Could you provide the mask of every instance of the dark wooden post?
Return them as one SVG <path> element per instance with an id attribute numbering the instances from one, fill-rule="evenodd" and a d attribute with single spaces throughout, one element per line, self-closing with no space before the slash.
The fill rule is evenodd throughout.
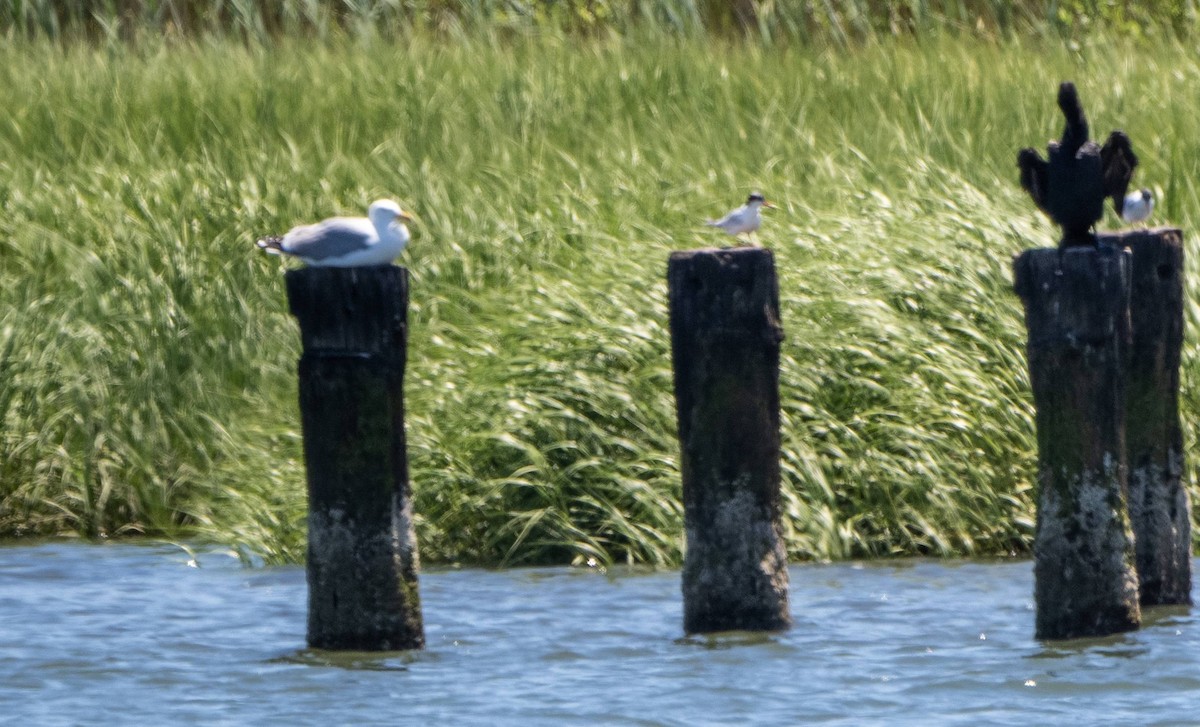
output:
<path id="1" fill-rule="evenodd" d="M 1109 248 L 1075 247 L 1028 250 L 1014 260 L 1014 285 L 1024 304 L 1028 335 L 1027 356 L 1035 403 L 1039 459 L 1035 563 L 1036 637 L 1044 640 L 1111 634 L 1136 629 L 1140 624 L 1133 541 L 1126 509 L 1125 394 L 1125 358 L 1129 340 L 1129 254 Z"/>
<path id="2" fill-rule="evenodd" d="M 309 588 L 308 644 L 315 648 L 346 650 L 394 650 L 423 648 L 424 638 L 417 582 L 418 561 L 406 457 L 403 387 L 407 339 L 408 278 L 406 269 L 389 265 L 357 268 L 307 267 L 286 273 L 289 304 L 300 325 L 303 351 L 299 364 L 299 387 L 309 498 L 307 571 Z"/>
<path id="3" fill-rule="evenodd" d="M 1191 514 L 1188 494 L 1182 483 L 1184 452 L 1178 405 L 1179 375 L 1184 322 L 1183 248 L 1181 231 L 1172 227 L 1099 236 L 1100 245 L 1132 249 L 1132 278 L 1130 307 L 1132 338 L 1127 385 L 1126 435 L 1129 471 L 1129 512 L 1135 538 L 1141 605 L 1191 604 Z"/>
<path id="4" fill-rule="evenodd" d="M 683 572 L 684 626 L 686 633 L 707 633 L 732 630 L 779 630 L 789 627 L 787 558 L 780 531 L 779 349 L 783 334 L 779 318 L 778 289 L 772 252 L 761 247 L 674 252 L 668 264 L 670 322 L 685 512 L 686 547 Z"/>

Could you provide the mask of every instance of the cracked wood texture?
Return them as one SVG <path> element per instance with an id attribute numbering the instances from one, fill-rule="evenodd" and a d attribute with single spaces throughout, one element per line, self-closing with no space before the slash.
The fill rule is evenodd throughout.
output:
<path id="1" fill-rule="evenodd" d="M 778 289 L 772 252 L 759 247 L 675 252 L 669 257 L 668 270 L 670 324 L 685 514 L 686 543 L 682 580 L 685 632 L 706 633 L 735 630 L 772 631 L 790 627 L 787 560 L 780 529 L 779 355 L 783 333 L 779 318 Z"/>
<path id="2" fill-rule="evenodd" d="M 1135 538 L 1141 605 L 1191 604 L 1191 510 L 1187 490 L 1183 485 L 1184 451 L 1179 409 L 1179 371 L 1184 330 L 1184 256 L 1181 231 L 1172 227 L 1098 235 L 1099 244 L 1132 251 L 1130 314 L 1132 338 L 1128 366 L 1126 405 L 1126 427 L 1129 513 Z"/>
<path id="3" fill-rule="evenodd" d="M 1130 253 L 1109 248 L 1075 247 L 1064 249 L 1026 250 L 1014 260 L 1014 287 L 1024 303 L 1028 336 L 1027 357 L 1036 410 L 1038 453 L 1037 523 L 1034 546 L 1035 564 L 1036 637 L 1040 639 L 1062 639 L 1105 635 L 1137 629 L 1141 624 L 1134 547 L 1126 506 L 1125 395 L 1125 360 L 1129 339 Z"/>
<path id="4" fill-rule="evenodd" d="M 303 352 L 299 362 L 299 389 L 309 501 L 307 571 L 309 590 L 308 645 L 321 649 L 377 651 L 423 648 L 424 636 L 417 581 L 418 561 L 406 457 L 403 384 L 407 339 L 408 276 L 406 269 L 390 265 L 353 268 L 307 267 L 286 273 L 289 307 L 300 323 Z"/>

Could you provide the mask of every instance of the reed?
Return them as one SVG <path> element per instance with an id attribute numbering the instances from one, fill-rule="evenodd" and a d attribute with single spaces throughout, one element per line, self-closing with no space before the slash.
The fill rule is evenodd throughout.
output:
<path id="1" fill-rule="evenodd" d="M 286 311 L 279 260 L 257 254 L 255 236 L 332 214 L 357 213 L 373 198 L 393 195 L 420 215 L 404 262 L 413 275 L 407 402 L 410 461 L 425 560 L 469 563 L 678 562 L 681 523 L 664 280 L 668 251 L 719 242 L 697 224 L 760 188 L 778 204 L 759 237 L 777 253 L 784 327 L 782 386 L 785 520 L 792 557 L 824 559 L 900 554 L 987 555 L 1026 552 L 1031 541 L 1035 447 L 1019 305 L 1009 286 L 1010 255 L 1055 237 L 1016 185 L 1014 151 L 1058 135 L 1052 91 L 1063 77 L 1078 81 L 1095 129 L 1124 127 L 1143 158 L 1138 180 L 1158 193 L 1162 220 L 1196 229 L 1200 65 L 1188 43 L 1095 34 L 1068 46 L 1053 38 L 877 40 L 847 52 L 709 38 L 471 34 L 455 40 L 417 30 L 403 40 L 365 37 L 318 43 L 284 37 L 266 45 L 205 36 L 184 43 L 77 44 L 19 41 L 0 45 L 0 82 L 9 110 L 0 138 L 0 534 L 191 535 L 228 543 L 250 560 L 293 561 L 303 557 L 304 478 L 295 389 L 296 329 Z M 1191 303 L 1183 373 L 1186 439 L 1195 437 L 1198 304 Z"/>
<path id="2" fill-rule="evenodd" d="M 671 34 L 728 33 L 753 36 L 768 42 L 793 41 L 844 46 L 885 36 L 923 36 L 957 32 L 996 38 L 1019 34 L 1080 35 L 1100 29 L 1138 36 L 1150 32 L 1192 33 L 1196 30 L 1197 14 L 1194 0 L 881 0 L 824 0 L 820 2 L 732 0 L 407 0 L 359 0 L 331 3 L 308 0 L 0 0 L 0 32 L 11 37 L 37 37 L 57 40 L 128 41 L 148 38 L 218 36 L 254 41 L 296 35 L 328 39 L 332 37 L 392 37 L 422 30 L 456 37 L 482 30 L 505 32 L 544 29 L 586 34 L 641 29 Z"/>

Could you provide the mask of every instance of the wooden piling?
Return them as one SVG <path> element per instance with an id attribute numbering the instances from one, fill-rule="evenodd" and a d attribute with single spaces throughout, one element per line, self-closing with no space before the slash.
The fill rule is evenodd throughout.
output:
<path id="1" fill-rule="evenodd" d="M 308 267 L 287 272 L 289 307 L 300 323 L 303 351 L 299 364 L 299 388 L 309 499 L 307 572 L 309 588 L 308 643 L 313 648 L 380 651 L 423 648 L 424 636 L 417 581 L 418 559 L 406 458 L 403 385 L 407 339 L 408 278 L 406 269 L 390 265 L 353 268 Z"/>
<path id="2" fill-rule="evenodd" d="M 1100 235 L 1099 244 L 1132 251 L 1132 276 L 1130 309 L 1132 337 L 1127 380 L 1126 409 L 1129 509 L 1135 540 L 1141 605 L 1191 604 L 1191 514 L 1188 494 L 1182 483 L 1184 452 L 1178 404 L 1179 374 L 1184 322 L 1183 305 L 1184 288 L 1182 232 L 1174 227 Z"/>
<path id="3" fill-rule="evenodd" d="M 1141 624 L 1133 540 L 1126 508 L 1125 393 L 1125 358 L 1129 340 L 1130 254 L 1110 248 L 1073 247 L 1028 250 L 1014 260 L 1014 287 L 1024 303 L 1028 335 L 1027 356 L 1035 404 L 1038 448 L 1038 497 L 1035 555 L 1036 636 L 1040 639 L 1060 639 L 1111 634 L 1136 629 Z"/>
<path id="4" fill-rule="evenodd" d="M 779 351 L 783 333 L 779 318 L 778 289 L 772 253 L 760 247 L 676 252 L 670 256 L 668 267 L 670 322 L 685 512 L 686 547 L 683 572 L 684 628 L 688 634 L 738 630 L 782 630 L 790 625 L 787 560 L 780 527 Z"/>

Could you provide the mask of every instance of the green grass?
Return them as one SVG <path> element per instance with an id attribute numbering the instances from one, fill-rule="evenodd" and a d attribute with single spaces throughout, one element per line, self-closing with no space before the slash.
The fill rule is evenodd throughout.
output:
<path id="1" fill-rule="evenodd" d="M 668 252 L 718 242 L 697 224 L 760 188 L 779 205 L 759 236 L 777 255 L 785 331 L 782 360 L 785 515 L 789 551 L 794 558 L 1025 552 L 1032 539 L 1031 483 L 1036 455 L 1019 304 L 1010 289 L 1010 257 L 1024 247 L 1052 244 L 1054 232 L 1016 185 L 1015 152 L 1058 135 L 1061 121 L 1052 99 L 1059 79 L 1076 79 L 1097 136 L 1124 127 L 1143 161 L 1137 179 L 1159 193 L 1161 221 L 1197 229 L 1200 63 L 1188 43 L 1089 36 L 1069 49 L 1051 40 L 881 39 L 852 51 L 680 37 L 568 39 L 553 33 L 450 41 L 417 31 L 407 38 L 241 44 L 225 40 L 57 47 L 41 41 L 0 44 L 0 93 L 9 111 L 0 124 L 0 534 L 195 535 L 231 544 L 248 558 L 281 561 L 303 558 L 305 493 L 296 391 L 297 330 L 286 309 L 280 262 L 253 249 L 255 236 L 333 214 L 358 214 L 372 198 L 392 195 L 420 216 L 403 262 L 413 271 L 407 387 L 409 451 L 422 553 L 429 561 L 504 564 L 583 561 L 679 562 L 682 522 L 666 314 L 665 268 Z M 1183 374 L 1190 482 L 1195 482 L 1199 309 L 1192 294 Z"/>
<path id="2" fill-rule="evenodd" d="M 969 33 L 991 38 L 1017 35 L 1078 36 L 1102 30 L 1133 36 L 1194 33 L 1200 20 L 1195 0 L 543 0 L 343 0 L 334 3 L 303 0 L 0 0 L 0 34 L 16 37 L 139 43 L 147 38 L 218 35 L 254 42 L 286 35 L 325 39 L 333 37 L 394 37 L 416 31 L 459 37 L 480 32 L 520 33 L 535 29 L 586 35 L 637 30 L 691 36 L 710 33 L 751 37 L 769 43 L 824 43 L 843 47 L 882 36 Z"/>

